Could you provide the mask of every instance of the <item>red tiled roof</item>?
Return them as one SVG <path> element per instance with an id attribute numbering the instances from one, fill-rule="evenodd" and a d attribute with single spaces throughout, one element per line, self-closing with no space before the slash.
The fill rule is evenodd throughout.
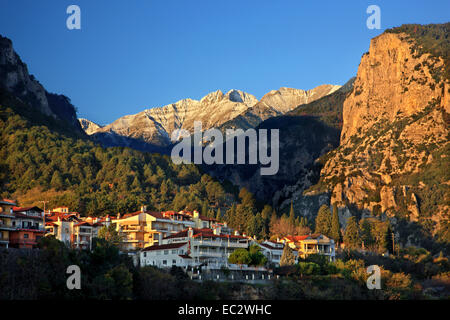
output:
<path id="1" fill-rule="evenodd" d="M 43 212 L 43 210 L 36 206 L 26 207 L 20 207 L 14 206 L 13 209 L 14 212 L 19 212 L 28 211 L 32 209 L 35 209 L 33 210 L 37 211 Z"/>
<path id="2" fill-rule="evenodd" d="M 274 247 L 268 244 L 262 243 L 260 245 L 269 249 L 274 250 L 283 250 L 283 248 L 280 248 Z"/>
<path id="3" fill-rule="evenodd" d="M 3 198 L 4 199 L 0 199 L 0 202 L 3 202 L 4 204 L 15 205 L 18 203 L 16 202 L 18 201 L 14 200 Z"/>
<path id="4" fill-rule="evenodd" d="M 78 226 L 87 225 L 88 227 L 92 227 L 92 224 L 86 221 L 85 221 L 78 223 L 73 226 Z"/>
<path id="5" fill-rule="evenodd" d="M 145 213 L 150 215 L 158 219 L 170 220 L 169 219 L 169 218 L 164 217 L 162 213 L 160 212 L 153 212 L 147 211 Z M 138 212 L 128 213 L 123 216 L 119 218 L 121 219 L 124 218 L 127 218 L 135 216 L 140 214 L 144 212 L 141 211 L 136 211 Z"/>
<path id="6" fill-rule="evenodd" d="M 77 220 L 79 220 L 75 213 L 68 213 L 52 212 L 51 214 L 46 216 L 46 219 L 52 221 L 57 221 L 59 217 L 62 220 L 67 220 L 70 218 L 74 218 Z"/>
<path id="7" fill-rule="evenodd" d="M 293 242 L 297 242 L 305 240 L 309 238 L 311 239 L 315 239 L 321 236 L 321 234 L 317 233 L 314 234 L 298 236 L 286 236 L 285 238 Z"/>
<path id="8" fill-rule="evenodd" d="M 144 248 L 143 251 L 147 251 L 162 250 L 179 248 L 187 244 L 187 242 L 182 242 L 180 243 L 174 243 L 159 245 L 155 245 Z"/>

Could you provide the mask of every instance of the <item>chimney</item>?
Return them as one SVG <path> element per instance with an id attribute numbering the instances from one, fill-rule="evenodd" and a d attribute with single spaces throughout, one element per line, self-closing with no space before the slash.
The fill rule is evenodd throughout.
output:
<path id="1" fill-rule="evenodd" d="M 235 236 L 239 236 L 239 231 L 237 230 L 235 230 L 234 234 Z"/>
<path id="2" fill-rule="evenodd" d="M 192 238 L 194 234 L 192 227 L 189 227 L 188 232 L 188 238 Z"/>
<path id="3" fill-rule="evenodd" d="M 147 211 L 147 206 L 143 205 L 145 206 L 141 206 L 141 212 L 142 212 L 146 213 Z"/>
<path id="4" fill-rule="evenodd" d="M 120 219 L 120 213 L 117 214 L 117 219 Z"/>

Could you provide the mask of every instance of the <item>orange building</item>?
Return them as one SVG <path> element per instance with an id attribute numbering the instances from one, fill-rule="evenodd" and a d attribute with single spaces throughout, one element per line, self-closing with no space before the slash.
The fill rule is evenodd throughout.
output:
<path id="1" fill-rule="evenodd" d="M 10 241 L 9 246 L 15 248 L 33 248 L 37 247 L 37 242 L 40 238 L 44 236 L 44 231 L 43 210 L 37 207 L 13 207 L 14 219 L 12 224 L 15 230 L 10 232 Z"/>

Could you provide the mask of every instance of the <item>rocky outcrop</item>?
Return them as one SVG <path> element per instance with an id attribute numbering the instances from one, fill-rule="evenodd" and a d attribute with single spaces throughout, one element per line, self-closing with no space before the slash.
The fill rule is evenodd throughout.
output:
<path id="1" fill-rule="evenodd" d="M 103 127 L 87 119 L 81 118 L 78 119 L 78 120 L 83 130 L 89 135 L 93 134 L 95 132 L 101 128 Z"/>
<path id="2" fill-rule="evenodd" d="M 43 86 L 33 76 L 29 74 L 27 66 L 22 61 L 17 53 L 13 49 L 12 41 L 0 35 L 0 87 L 5 89 L 22 101 L 29 104 L 44 114 L 59 120 L 64 120 L 73 126 L 77 131 L 82 132 L 76 116 L 76 112 L 74 107 L 66 96 L 47 92 Z"/>
<path id="3" fill-rule="evenodd" d="M 449 95 L 450 89 L 448 80 L 442 76 L 445 67 L 443 58 L 423 52 L 417 42 L 406 33 L 387 32 L 371 40 L 370 50 L 362 58 L 352 92 L 345 101 L 343 107 L 343 124 L 339 148 L 328 154 L 321 175 L 320 182 L 314 189 L 331 191 L 331 202 L 343 207 L 355 204 L 360 209 L 372 212 L 380 210 L 390 216 L 402 216 L 421 223 L 433 216 L 442 215 L 442 211 L 449 213 L 448 200 L 448 192 L 445 186 L 448 182 L 448 177 L 445 173 L 444 158 L 448 156 L 450 105 Z M 429 204 L 426 216 L 421 212 L 420 208 L 438 187 L 442 195 L 436 202 L 444 204 L 438 206 Z"/>
<path id="4" fill-rule="evenodd" d="M 320 194 L 303 195 L 304 191 L 318 181 L 321 165 L 316 163 L 316 159 L 337 147 L 339 143 L 340 131 L 342 123 L 342 108 L 344 100 L 352 89 L 353 78 L 345 85 L 335 90 L 338 86 L 325 86 L 325 92 L 318 90 L 315 95 L 307 94 L 309 103 L 303 104 L 303 99 L 298 100 L 300 104 L 284 115 L 270 118 L 260 123 L 256 129 L 278 129 L 280 140 L 279 156 L 280 161 L 279 170 L 274 176 L 260 176 L 260 165 L 220 165 L 204 166 L 205 170 L 222 180 L 230 180 L 233 184 L 246 188 L 255 194 L 258 198 L 270 203 L 273 207 L 280 208 L 288 207 L 293 199 L 295 211 L 312 219 L 321 205 L 329 203 L 330 195 L 326 193 Z M 314 98 L 323 94 L 322 98 Z M 328 95 L 328 91 L 334 91 Z"/>

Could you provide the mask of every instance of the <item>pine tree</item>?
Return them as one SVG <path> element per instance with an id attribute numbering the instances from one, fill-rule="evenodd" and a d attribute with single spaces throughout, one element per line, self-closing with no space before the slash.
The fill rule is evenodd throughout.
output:
<path id="1" fill-rule="evenodd" d="M 280 261 L 280 266 L 287 266 L 294 265 L 295 263 L 295 257 L 291 249 L 288 244 L 285 244 Z"/>
<path id="2" fill-rule="evenodd" d="M 338 211 L 337 204 L 333 205 L 333 210 L 331 224 L 330 236 L 337 244 L 341 242 L 342 241 L 342 237 L 340 227 Z"/>
<path id="3" fill-rule="evenodd" d="M 50 184 L 51 186 L 57 190 L 60 190 L 64 188 L 64 185 L 62 177 L 59 171 L 57 170 L 55 170 L 52 176 L 52 178 Z"/>
<path id="4" fill-rule="evenodd" d="M 274 226 L 277 224 L 278 220 L 278 218 L 275 210 L 273 210 L 272 215 L 270 221 L 269 228 L 270 232 L 269 235 L 271 234 L 273 235 Z"/>
<path id="5" fill-rule="evenodd" d="M 329 207 L 326 205 L 322 205 L 319 209 L 316 219 L 316 222 L 315 233 L 319 233 L 328 236 L 330 236 L 331 226 L 331 213 Z"/>
<path id="6" fill-rule="evenodd" d="M 207 200 L 203 201 L 201 210 L 201 214 L 204 216 L 208 216 L 209 207 L 207 201 L 205 201 Z"/>
<path id="7" fill-rule="evenodd" d="M 361 219 L 360 224 L 359 222 L 360 233 L 361 239 L 364 245 L 364 248 L 369 248 L 375 243 L 374 238 L 372 232 L 372 225 L 369 219 Z"/>
<path id="8" fill-rule="evenodd" d="M 262 235 L 264 238 L 269 237 L 270 233 L 270 225 L 272 214 L 272 210 L 271 206 L 267 205 L 265 205 L 261 213 L 262 218 L 264 223 L 262 234 Z"/>
<path id="9" fill-rule="evenodd" d="M 309 223 L 306 217 L 302 217 L 300 218 L 299 227 L 304 228 L 309 227 Z"/>
<path id="10" fill-rule="evenodd" d="M 347 226 L 345 231 L 344 240 L 344 241 L 346 248 L 359 248 L 361 244 L 361 240 L 358 225 L 355 217 L 350 217 L 347 222 Z"/>
<path id="11" fill-rule="evenodd" d="M 139 190 L 143 187 L 142 186 L 137 175 L 135 175 L 133 182 L 131 185 L 131 188 L 134 190 Z"/>
<path id="12" fill-rule="evenodd" d="M 219 207 L 217 211 L 216 217 L 215 219 L 220 222 L 222 219 L 221 211 Z"/>
<path id="13" fill-rule="evenodd" d="M 293 201 L 291 201 L 290 211 L 289 218 L 289 223 L 293 226 L 295 226 L 295 214 L 293 206 Z"/>
<path id="14" fill-rule="evenodd" d="M 225 216 L 227 217 L 225 219 L 228 225 L 233 228 L 235 227 L 235 223 L 236 209 L 236 205 L 235 206 L 234 202 L 229 210 L 228 209 Z"/>

